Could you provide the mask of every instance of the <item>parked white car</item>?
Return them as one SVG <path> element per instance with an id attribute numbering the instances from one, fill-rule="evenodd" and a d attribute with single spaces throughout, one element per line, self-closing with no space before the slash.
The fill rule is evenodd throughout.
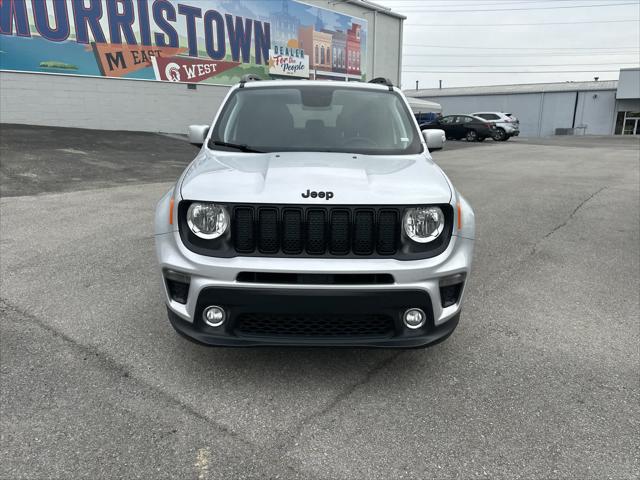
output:
<path id="1" fill-rule="evenodd" d="M 493 140 L 500 141 L 505 141 L 514 136 L 518 136 L 520 132 L 519 125 L 519 121 L 517 117 L 510 113 L 496 112 L 478 112 L 470 114 L 479 117 L 495 125 L 497 129 Z"/>

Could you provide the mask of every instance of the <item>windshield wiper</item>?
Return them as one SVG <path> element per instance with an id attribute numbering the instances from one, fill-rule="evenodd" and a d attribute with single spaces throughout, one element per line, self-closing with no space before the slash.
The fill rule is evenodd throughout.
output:
<path id="1" fill-rule="evenodd" d="M 243 152 L 252 153 L 266 153 L 266 152 L 252 148 L 245 144 L 237 144 L 226 142 L 211 139 L 210 145 L 213 145 L 225 147 L 239 150 Z"/>

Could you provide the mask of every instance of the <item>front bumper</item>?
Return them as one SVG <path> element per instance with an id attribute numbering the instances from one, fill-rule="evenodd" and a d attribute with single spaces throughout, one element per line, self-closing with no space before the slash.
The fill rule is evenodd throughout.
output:
<path id="1" fill-rule="evenodd" d="M 208 288 L 202 291 L 198 300 L 197 317 L 193 323 L 184 320 L 169 309 L 169 318 L 174 328 L 181 334 L 199 343 L 218 346 L 282 346 L 381 347 L 416 348 L 438 343 L 448 337 L 456 328 L 459 315 L 436 327 L 430 315 L 431 307 L 430 299 L 423 291 L 395 290 L 382 294 L 374 290 L 316 290 Z M 413 330 L 402 325 L 401 314 L 409 305 L 423 309 L 429 317 L 423 327 Z M 226 321 L 220 327 L 210 327 L 202 319 L 202 311 L 209 305 L 224 305 L 227 315 Z"/>
<path id="2" fill-rule="evenodd" d="M 471 239 L 454 235 L 444 253 L 432 258 L 408 261 L 385 258 L 365 259 L 343 258 L 283 258 L 249 257 L 218 258 L 196 254 L 185 247 L 177 231 L 156 235 L 156 251 L 163 272 L 172 271 L 184 275 L 189 281 L 186 302 L 180 303 L 173 299 L 164 280 L 165 297 L 171 322 L 179 332 L 202 343 L 227 346 L 292 345 L 419 347 L 433 343 L 447 337 L 455 328 L 464 296 L 464 286 L 460 291 L 455 303 L 445 307 L 441 298 L 441 280 L 460 274 L 467 276 L 470 270 L 474 243 Z M 241 313 L 272 314 L 386 314 L 393 318 L 394 326 L 393 332 L 387 335 L 330 335 L 249 335 L 238 332 L 235 320 Z M 247 272 L 270 273 L 338 274 L 361 275 L 374 274 L 386 274 L 392 276 L 392 282 L 383 284 L 336 284 L 272 283 L 244 282 L 239 274 Z M 424 327 L 413 332 L 402 326 L 401 317 L 405 310 L 413 307 L 423 308 L 429 319 Z M 202 310 L 209 305 L 220 305 L 230 312 L 224 327 L 208 327 L 202 320 Z"/>

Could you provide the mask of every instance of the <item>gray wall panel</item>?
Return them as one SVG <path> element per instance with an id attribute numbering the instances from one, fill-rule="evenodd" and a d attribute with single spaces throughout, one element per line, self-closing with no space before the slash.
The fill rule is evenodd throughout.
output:
<path id="1" fill-rule="evenodd" d="M 621 111 L 640 112 L 640 98 L 635 100 L 617 100 L 617 111 Z"/>
<path id="2" fill-rule="evenodd" d="M 576 98 L 576 92 L 552 92 L 544 94 L 543 106 L 540 125 L 538 127 L 539 135 L 537 131 L 535 135 L 544 136 L 550 136 L 555 134 L 557 128 L 572 128 L 573 115 Z"/>
<path id="3" fill-rule="evenodd" d="M 211 122 L 216 111 L 228 90 L 227 86 L 198 85 L 196 90 L 188 90 L 187 85 L 161 82 L 98 78 L 0 72 L 0 122 L 39 125 L 114 130 L 126 130 L 173 133 L 185 133 L 188 124 L 207 124 Z"/>
<path id="4" fill-rule="evenodd" d="M 640 68 L 635 69 L 622 69 L 620 72 L 619 83 L 617 97 L 619 99 L 640 99 Z"/>
<path id="5" fill-rule="evenodd" d="M 598 92 L 580 92 L 579 108 L 576 117 L 576 125 L 586 125 L 585 134 L 598 135 L 608 135 L 613 134 L 614 117 L 616 100 L 614 91 L 602 91 Z"/>

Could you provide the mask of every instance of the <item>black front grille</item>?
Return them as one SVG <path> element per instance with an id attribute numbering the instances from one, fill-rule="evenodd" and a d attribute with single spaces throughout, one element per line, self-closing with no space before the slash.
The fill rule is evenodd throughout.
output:
<path id="1" fill-rule="evenodd" d="M 402 235 L 402 221 L 405 211 L 414 206 L 340 206 L 269 204 L 224 204 L 231 216 L 231 229 L 219 238 L 208 240 L 197 237 L 188 226 L 186 218 L 191 201 L 181 201 L 178 210 L 180 236 L 188 249 L 202 255 L 224 258 L 239 256 L 301 257 L 384 258 L 407 260 L 430 258 L 443 252 L 449 243 L 453 228 L 453 208 L 447 204 L 438 204 L 445 214 L 445 227 L 441 235 L 433 242 L 421 244 L 410 241 Z"/>
<path id="2" fill-rule="evenodd" d="M 401 211 L 397 208 L 351 208 L 343 207 L 331 208 L 315 207 L 301 208 L 281 206 L 272 207 L 238 206 L 233 209 L 233 243 L 236 251 L 240 253 L 250 253 L 296 255 L 304 254 L 313 256 L 332 255 L 351 255 L 366 256 L 375 254 L 382 255 L 393 255 L 397 252 L 400 235 Z"/>
<path id="3" fill-rule="evenodd" d="M 235 331 L 236 335 L 253 336 L 313 337 L 388 337 L 394 334 L 394 323 L 391 316 L 371 314 L 366 315 L 348 314 L 341 315 L 335 314 L 287 314 L 265 313 L 243 313 L 236 318 Z"/>

